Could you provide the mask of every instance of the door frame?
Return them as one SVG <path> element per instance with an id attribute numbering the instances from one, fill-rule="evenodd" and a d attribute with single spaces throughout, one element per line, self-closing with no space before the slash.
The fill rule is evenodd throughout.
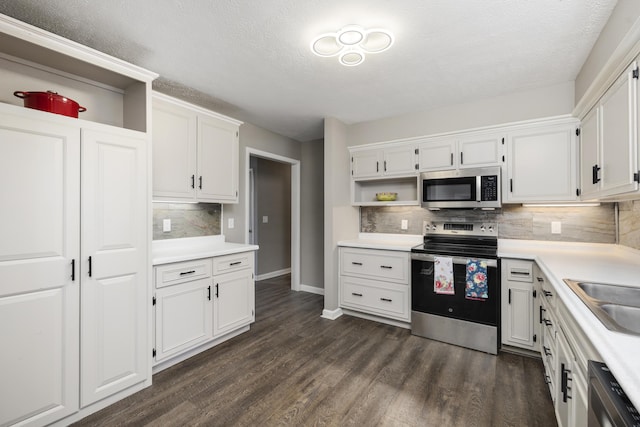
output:
<path id="1" fill-rule="evenodd" d="M 301 284 L 300 281 L 300 160 L 295 159 L 248 147 L 245 150 L 245 220 L 245 243 L 250 244 L 249 228 L 251 223 L 250 212 L 250 158 L 252 156 L 291 165 L 291 289 L 294 291 L 300 291 Z"/>

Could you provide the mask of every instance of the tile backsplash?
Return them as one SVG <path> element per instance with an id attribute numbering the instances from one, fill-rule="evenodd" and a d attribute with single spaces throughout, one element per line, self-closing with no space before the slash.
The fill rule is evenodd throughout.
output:
<path id="1" fill-rule="evenodd" d="M 619 204 L 619 236 L 620 244 L 636 249 L 640 250 L 640 200 L 633 201 L 621 202 Z"/>
<path id="2" fill-rule="evenodd" d="M 498 238 L 509 239 L 564 241 L 602 243 L 615 243 L 616 237 L 614 203 L 604 203 L 595 207 L 523 207 L 519 205 L 506 205 L 499 211 L 453 210 L 431 211 L 418 207 L 362 207 L 360 211 L 361 221 L 361 232 L 370 232 L 424 235 L 422 228 L 424 221 L 463 220 L 484 220 L 498 223 Z M 561 222 L 561 234 L 551 234 L 551 222 Z M 400 224 L 403 219 L 408 221 L 408 230 L 402 230 Z"/>
<path id="3" fill-rule="evenodd" d="M 153 203 L 153 240 L 158 240 L 191 237 L 217 235 L 221 234 L 222 205 L 213 203 L 184 204 L 172 203 Z M 171 219 L 171 232 L 163 232 L 163 219 Z"/>

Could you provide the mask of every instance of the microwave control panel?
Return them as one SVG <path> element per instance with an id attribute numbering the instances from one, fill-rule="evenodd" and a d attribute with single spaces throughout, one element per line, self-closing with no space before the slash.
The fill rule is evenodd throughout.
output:
<path id="1" fill-rule="evenodd" d="M 487 175 L 481 177 L 480 187 L 481 195 L 480 201 L 498 201 L 498 186 L 499 184 L 497 175 Z"/>

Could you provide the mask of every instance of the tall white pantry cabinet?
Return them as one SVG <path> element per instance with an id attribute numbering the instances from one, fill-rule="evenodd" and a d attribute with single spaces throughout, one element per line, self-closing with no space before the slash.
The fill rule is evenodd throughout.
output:
<path id="1" fill-rule="evenodd" d="M 151 384 L 150 234 L 151 230 L 150 139 L 151 82 L 156 75 L 0 14 L 0 158 L 0 374 L 0 425 L 67 425 Z M 12 94 L 15 89 L 38 90 L 57 90 L 87 106 L 87 114 L 78 119 L 26 108 Z"/>

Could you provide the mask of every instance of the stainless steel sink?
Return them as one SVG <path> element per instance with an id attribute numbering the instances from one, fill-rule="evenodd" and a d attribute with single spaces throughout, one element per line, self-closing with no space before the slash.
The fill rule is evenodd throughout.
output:
<path id="1" fill-rule="evenodd" d="M 615 304 L 629 305 L 636 307 L 640 307 L 640 288 L 624 286 L 596 283 L 584 282 L 577 282 L 577 286 L 581 288 L 587 295 L 594 299 Z"/>
<path id="2" fill-rule="evenodd" d="M 640 334 L 640 308 L 636 307 L 614 304 L 604 304 L 599 307 L 610 316 L 614 322 L 626 329 L 636 334 Z"/>
<path id="3" fill-rule="evenodd" d="M 640 287 L 633 287 L 610 284 L 571 280 L 572 279 L 564 279 L 564 281 L 606 327 L 611 330 L 624 333 L 640 335 Z"/>

